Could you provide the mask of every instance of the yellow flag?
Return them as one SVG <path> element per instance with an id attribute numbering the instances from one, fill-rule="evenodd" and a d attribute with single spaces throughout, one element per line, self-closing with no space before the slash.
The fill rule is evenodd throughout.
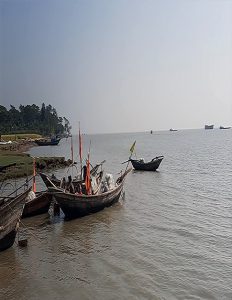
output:
<path id="1" fill-rule="evenodd" d="M 135 140 L 130 149 L 131 155 L 133 153 L 135 146 L 136 142 Z"/>

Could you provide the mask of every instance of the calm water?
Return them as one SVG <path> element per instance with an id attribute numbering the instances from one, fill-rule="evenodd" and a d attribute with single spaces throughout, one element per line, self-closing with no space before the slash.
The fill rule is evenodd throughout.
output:
<path id="1" fill-rule="evenodd" d="M 103 169 L 114 174 L 114 179 L 122 167 L 121 162 L 127 159 L 130 146 L 137 139 L 137 157 L 151 158 L 157 155 L 165 156 L 158 172 L 130 172 L 125 184 L 125 199 L 114 206 L 96 214 L 68 222 L 63 220 L 63 215 L 56 217 L 48 214 L 24 220 L 27 230 L 22 229 L 21 234 L 28 237 L 28 247 L 20 249 L 16 246 L 0 254 L 0 299 L 232 299 L 232 130 L 185 130 L 187 131 L 128 134 L 83 136 L 87 147 L 91 138 L 91 162 L 96 163 L 106 159 Z M 32 155 L 65 155 L 70 158 L 70 141 L 62 140 L 58 147 L 36 147 L 31 150 Z M 67 171 L 55 172 L 60 176 Z"/>

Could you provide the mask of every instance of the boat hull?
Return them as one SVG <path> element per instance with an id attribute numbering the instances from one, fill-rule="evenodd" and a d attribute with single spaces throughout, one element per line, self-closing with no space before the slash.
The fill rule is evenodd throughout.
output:
<path id="1" fill-rule="evenodd" d="M 71 219 L 84 216 L 90 214 L 97 212 L 116 203 L 119 199 L 123 188 L 123 183 L 122 183 L 113 190 L 99 195 L 78 195 L 65 192 L 60 192 L 53 189 L 49 189 L 52 193 L 55 199 L 60 206 L 65 215 L 66 219 Z"/>
<path id="2" fill-rule="evenodd" d="M 2 251 L 12 246 L 14 242 L 18 226 L 17 226 L 20 218 L 21 218 L 22 213 L 26 199 L 27 196 L 30 190 L 30 189 L 13 198 L 5 202 L 0 205 L 0 251 Z"/>
<path id="3" fill-rule="evenodd" d="M 38 194 L 37 193 L 36 198 L 35 198 L 25 203 L 25 205 L 23 211 L 22 218 L 30 217 L 33 216 L 45 213 L 47 213 L 49 209 L 52 199 L 52 195 L 46 192 L 42 192 Z"/>
<path id="4" fill-rule="evenodd" d="M 163 159 L 163 157 L 161 158 L 155 159 L 155 160 L 150 162 L 144 163 L 137 160 L 132 160 L 132 159 L 130 160 L 135 170 L 150 171 L 156 171 L 161 163 Z"/>

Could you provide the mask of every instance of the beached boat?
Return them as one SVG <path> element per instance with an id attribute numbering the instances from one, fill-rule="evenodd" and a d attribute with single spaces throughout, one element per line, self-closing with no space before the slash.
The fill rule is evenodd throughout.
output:
<path id="1" fill-rule="evenodd" d="M 205 125 L 205 129 L 208 130 L 209 129 L 213 129 L 214 127 L 214 125 Z"/>
<path id="2" fill-rule="evenodd" d="M 29 217 L 45 213 L 47 213 L 49 209 L 52 199 L 52 195 L 46 191 L 44 192 L 40 192 L 34 193 L 31 191 L 26 200 L 26 202 L 23 210 L 22 217 L 23 218 Z"/>
<path id="3" fill-rule="evenodd" d="M 1 197 L 0 200 L 0 251 L 2 251 L 12 246 L 15 240 L 15 238 L 20 219 L 22 214 L 25 202 L 29 192 L 30 192 L 30 189 L 29 189 L 15 197 Z"/>
<path id="4" fill-rule="evenodd" d="M 101 190 L 104 185 L 100 184 L 98 191 L 93 194 L 88 195 L 75 193 L 75 194 L 68 192 L 63 189 L 58 188 L 54 186 L 55 187 L 48 188 L 49 192 L 53 195 L 55 199 L 60 206 L 64 213 L 66 218 L 71 219 L 94 213 L 112 205 L 118 201 L 122 192 L 125 179 L 126 175 L 132 170 L 130 169 L 126 171 L 117 179 L 115 184 L 108 190 Z"/>
<path id="5" fill-rule="evenodd" d="M 230 129 L 232 127 L 225 127 L 221 126 L 218 128 L 223 129 Z"/>
<path id="6" fill-rule="evenodd" d="M 61 139 L 59 138 L 52 138 L 50 139 L 39 139 L 35 140 L 35 143 L 39 146 L 47 146 L 52 145 L 50 146 L 58 145 Z"/>
<path id="7" fill-rule="evenodd" d="M 156 171 L 158 168 L 164 157 L 165 156 L 159 156 L 154 158 L 150 161 L 148 162 L 146 162 L 142 159 L 135 160 L 130 158 L 128 161 L 130 161 L 133 166 L 135 170 L 152 171 Z"/>

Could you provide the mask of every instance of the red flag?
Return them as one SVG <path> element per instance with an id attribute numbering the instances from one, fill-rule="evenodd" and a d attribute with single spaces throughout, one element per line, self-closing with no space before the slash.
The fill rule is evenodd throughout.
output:
<path id="1" fill-rule="evenodd" d="M 85 181 L 86 191 L 89 196 L 91 193 L 91 186 L 90 171 L 90 166 L 89 157 L 89 153 L 88 156 L 86 167 L 87 168 L 86 171 L 86 176 Z"/>
<path id="2" fill-rule="evenodd" d="M 36 162 L 34 157 L 33 159 L 33 180 L 32 189 L 35 194 L 36 190 L 36 184 L 35 180 L 36 172 Z"/>

